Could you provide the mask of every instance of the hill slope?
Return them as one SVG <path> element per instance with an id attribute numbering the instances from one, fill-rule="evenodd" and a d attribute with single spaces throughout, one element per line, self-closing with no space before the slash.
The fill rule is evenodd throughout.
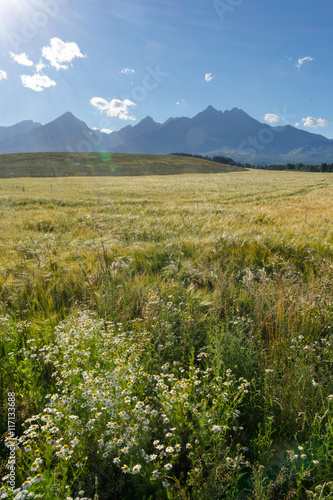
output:
<path id="1" fill-rule="evenodd" d="M 0 155 L 0 178 L 21 177 L 52 177 L 75 176 L 130 176 L 153 175 L 172 175 L 190 173 L 220 173 L 238 171 L 245 171 L 242 168 L 215 163 L 208 160 L 193 158 L 163 155 L 140 155 L 101 153 L 28 153 L 26 154 L 6 154 Z"/>

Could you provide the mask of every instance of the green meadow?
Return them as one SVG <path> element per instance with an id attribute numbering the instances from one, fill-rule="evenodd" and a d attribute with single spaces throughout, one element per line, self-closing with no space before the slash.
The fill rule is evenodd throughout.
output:
<path id="1" fill-rule="evenodd" d="M 103 152 L 101 153 L 48 153 L 4 154 L 0 155 L 0 178 L 35 177 L 89 176 L 126 176 L 157 175 L 172 175 L 190 173 L 220 173 L 246 170 L 243 168 L 230 165 L 218 164 L 210 160 L 169 155 L 123 154 Z"/>
<path id="2" fill-rule="evenodd" d="M 172 158 L 162 173 L 159 161 L 125 166 L 125 159 L 108 158 L 92 167 L 83 154 L 69 171 L 58 158 L 58 170 L 39 163 L 39 174 L 33 179 L 28 165 L 1 156 L 1 162 L 14 178 L 0 179 L 0 467 L 2 482 L 0 498 L 39 498 L 44 500 L 253 499 L 257 500 L 326 499 L 333 497 L 333 302 L 333 174 L 244 170 L 203 173 L 209 166 L 189 158 Z M 182 175 L 173 175 L 178 168 L 172 161 L 184 161 Z M 91 166 L 84 171 L 77 168 L 80 162 Z"/>

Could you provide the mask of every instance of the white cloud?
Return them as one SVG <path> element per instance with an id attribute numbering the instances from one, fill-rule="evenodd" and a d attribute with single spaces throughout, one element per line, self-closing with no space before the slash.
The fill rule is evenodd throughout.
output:
<path id="1" fill-rule="evenodd" d="M 276 114 L 272 113 L 270 114 L 266 114 L 264 120 L 268 123 L 276 123 L 280 121 L 281 120 L 279 116 Z"/>
<path id="2" fill-rule="evenodd" d="M 303 57 L 305 58 L 298 59 L 298 63 L 296 65 L 297 68 L 300 72 L 301 66 L 306 62 L 310 62 L 315 60 L 311 57 Z"/>
<path id="3" fill-rule="evenodd" d="M 211 74 L 213 73 L 208 73 L 206 74 L 205 75 L 205 81 L 209 82 L 215 77 Z"/>
<path id="4" fill-rule="evenodd" d="M 325 127 L 329 124 L 328 123 L 325 119 L 319 118 L 318 119 L 313 117 L 308 116 L 307 118 L 303 118 L 302 121 L 303 126 L 308 127 L 314 128 L 321 127 Z"/>
<path id="5" fill-rule="evenodd" d="M 110 134 L 113 132 L 113 131 L 107 128 L 102 129 L 96 128 L 98 127 L 93 127 L 92 130 L 99 131 L 103 133 Z"/>
<path id="6" fill-rule="evenodd" d="M 121 71 L 122 74 L 131 75 L 129 74 L 134 74 L 135 72 L 135 70 L 133 69 L 127 68 L 123 68 Z"/>
<path id="7" fill-rule="evenodd" d="M 19 64 L 26 66 L 33 66 L 34 64 L 28 57 L 26 53 L 16 54 L 12 53 L 14 52 L 9 52 L 10 55 L 13 60 Z"/>
<path id="8" fill-rule="evenodd" d="M 46 68 L 46 66 L 41 60 L 35 67 L 37 72 L 39 73 L 42 69 Z"/>
<path id="9" fill-rule="evenodd" d="M 77 57 L 81 58 L 85 57 L 81 52 L 78 46 L 75 42 L 64 42 L 58 38 L 52 38 L 50 41 L 50 46 L 43 47 L 42 52 L 43 57 L 49 61 L 53 67 L 55 67 L 58 71 L 60 68 L 64 69 L 68 69 L 68 65 L 63 63 L 69 63 Z"/>
<path id="10" fill-rule="evenodd" d="M 0 81 L 4 79 L 7 79 L 7 74 L 4 70 L 0 70 Z"/>
<path id="11" fill-rule="evenodd" d="M 21 79 L 23 86 L 39 92 L 44 90 L 44 88 L 48 88 L 57 84 L 47 76 L 45 75 L 36 74 L 34 75 L 21 75 Z"/>
<path id="12" fill-rule="evenodd" d="M 129 111 L 128 107 L 135 106 L 135 103 L 127 99 L 123 101 L 117 99 L 113 99 L 109 102 L 101 97 L 95 97 L 90 100 L 91 104 L 101 111 L 106 113 L 107 117 L 117 117 L 123 120 L 136 120 L 135 116 L 128 115 Z"/>
<path id="13" fill-rule="evenodd" d="M 300 125 L 299 121 L 298 123 L 297 121 L 294 126 L 297 127 L 301 126 Z"/>
<path id="14" fill-rule="evenodd" d="M 178 101 L 177 100 L 176 105 L 180 105 L 186 103 L 186 100 L 184 99 L 180 100 L 182 101 Z"/>

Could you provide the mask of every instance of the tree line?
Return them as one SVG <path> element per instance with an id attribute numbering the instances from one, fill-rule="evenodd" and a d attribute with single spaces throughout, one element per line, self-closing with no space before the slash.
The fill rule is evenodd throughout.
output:
<path id="1" fill-rule="evenodd" d="M 196 154 L 184 153 L 171 153 L 171 155 L 182 156 L 202 159 L 219 163 L 247 168 L 269 170 L 290 170 L 310 172 L 333 172 L 333 164 L 323 163 L 315 165 L 300 163 L 295 164 L 291 163 L 282 164 L 260 165 L 255 165 L 247 163 L 242 163 L 232 159 L 233 158 L 222 156 L 213 156 L 213 157 Z"/>

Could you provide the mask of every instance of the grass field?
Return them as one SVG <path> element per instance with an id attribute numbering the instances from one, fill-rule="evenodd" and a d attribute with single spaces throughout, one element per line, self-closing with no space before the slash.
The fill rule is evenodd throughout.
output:
<path id="1" fill-rule="evenodd" d="M 238 171 L 244 171 L 243 168 L 220 164 L 206 160 L 186 157 L 166 155 L 122 154 L 104 152 L 100 153 L 40 153 L 18 154 L 0 154 L 0 178 L 35 177 L 91 176 L 121 176 L 162 175 L 172 175 L 188 173 L 220 173 Z"/>
<path id="2" fill-rule="evenodd" d="M 21 487 L 45 500 L 76 498 L 107 499 L 254 499 L 258 500 L 332 498 L 333 492 L 333 354 L 332 350 L 333 306 L 333 174 L 290 172 L 269 172 L 255 170 L 205 175 L 21 178 L 0 180 L 0 319 L 1 477 L 5 477 L 2 498 L 15 468 L 17 492 L 7 498 L 24 498 Z M 7 433 L 12 416 L 15 408 L 15 434 Z"/>

